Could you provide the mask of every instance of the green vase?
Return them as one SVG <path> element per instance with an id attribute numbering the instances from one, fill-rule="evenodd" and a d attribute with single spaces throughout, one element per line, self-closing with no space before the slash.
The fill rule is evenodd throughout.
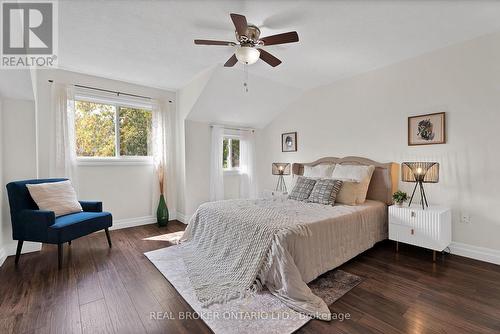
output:
<path id="1" fill-rule="evenodd" d="M 161 226 L 166 226 L 169 220 L 169 213 L 167 205 L 163 194 L 161 194 L 157 210 L 157 220 L 158 226 L 163 227 Z"/>

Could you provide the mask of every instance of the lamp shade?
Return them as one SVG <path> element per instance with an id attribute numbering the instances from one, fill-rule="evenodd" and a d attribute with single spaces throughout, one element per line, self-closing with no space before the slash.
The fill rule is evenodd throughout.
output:
<path id="1" fill-rule="evenodd" d="M 260 51 L 257 49 L 253 47 L 249 46 L 240 46 L 240 47 L 236 49 L 235 53 L 236 57 L 241 63 L 249 65 L 254 64 L 259 59 L 260 55 Z"/>
<path id="2" fill-rule="evenodd" d="M 411 182 L 434 183 L 439 183 L 439 163 L 435 162 L 403 162 L 401 166 L 401 173 L 403 182 Z"/>
<path id="3" fill-rule="evenodd" d="M 272 163 L 272 175 L 290 175 L 290 163 Z"/>

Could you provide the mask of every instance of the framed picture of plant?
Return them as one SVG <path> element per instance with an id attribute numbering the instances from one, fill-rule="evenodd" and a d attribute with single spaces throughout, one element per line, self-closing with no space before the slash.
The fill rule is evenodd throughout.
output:
<path id="1" fill-rule="evenodd" d="M 281 138 L 282 152 L 296 152 L 297 150 L 297 132 L 291 132 L 289 133 L 283 133 Z"/>
<path id="2" fill-rule="evenodd" d="M 408 117 L 408 145 L 411 146 L 419 145 L 442 144 L 446 143 L 445 111 L 444 112 L 436 113 Z"/>

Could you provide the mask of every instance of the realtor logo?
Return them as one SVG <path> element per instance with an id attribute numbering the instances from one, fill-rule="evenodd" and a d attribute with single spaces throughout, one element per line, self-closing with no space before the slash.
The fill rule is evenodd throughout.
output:
<path id="1" fill-rule="evenodd" d="M 36 2 L 32 0 L 32 2 L 2 2 L 2 60 L 1 64 L 3 68 L 36 67 L 52 67 L 57 57 L 54 55 L 56 38 L 54 17 L 56 3 L 50 1 Z"/>

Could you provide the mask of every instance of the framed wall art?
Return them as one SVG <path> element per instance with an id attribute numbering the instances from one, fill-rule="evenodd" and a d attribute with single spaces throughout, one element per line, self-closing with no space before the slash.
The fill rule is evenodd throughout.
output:
<path id="1" fill-rule="evenodd" d="M 421 145 L 440 144 L 446 143 L 445 111 L 444 112 L 422 115 L 408 117 L 408 145 L 411 146 Z"/>
<path id="2" fill-rule="evenodd" d="M 282 152 L 296 152 L 297 150 L 297 132 L 291 132 L 289 133 L 283 133 L 281 138 Z"/>

